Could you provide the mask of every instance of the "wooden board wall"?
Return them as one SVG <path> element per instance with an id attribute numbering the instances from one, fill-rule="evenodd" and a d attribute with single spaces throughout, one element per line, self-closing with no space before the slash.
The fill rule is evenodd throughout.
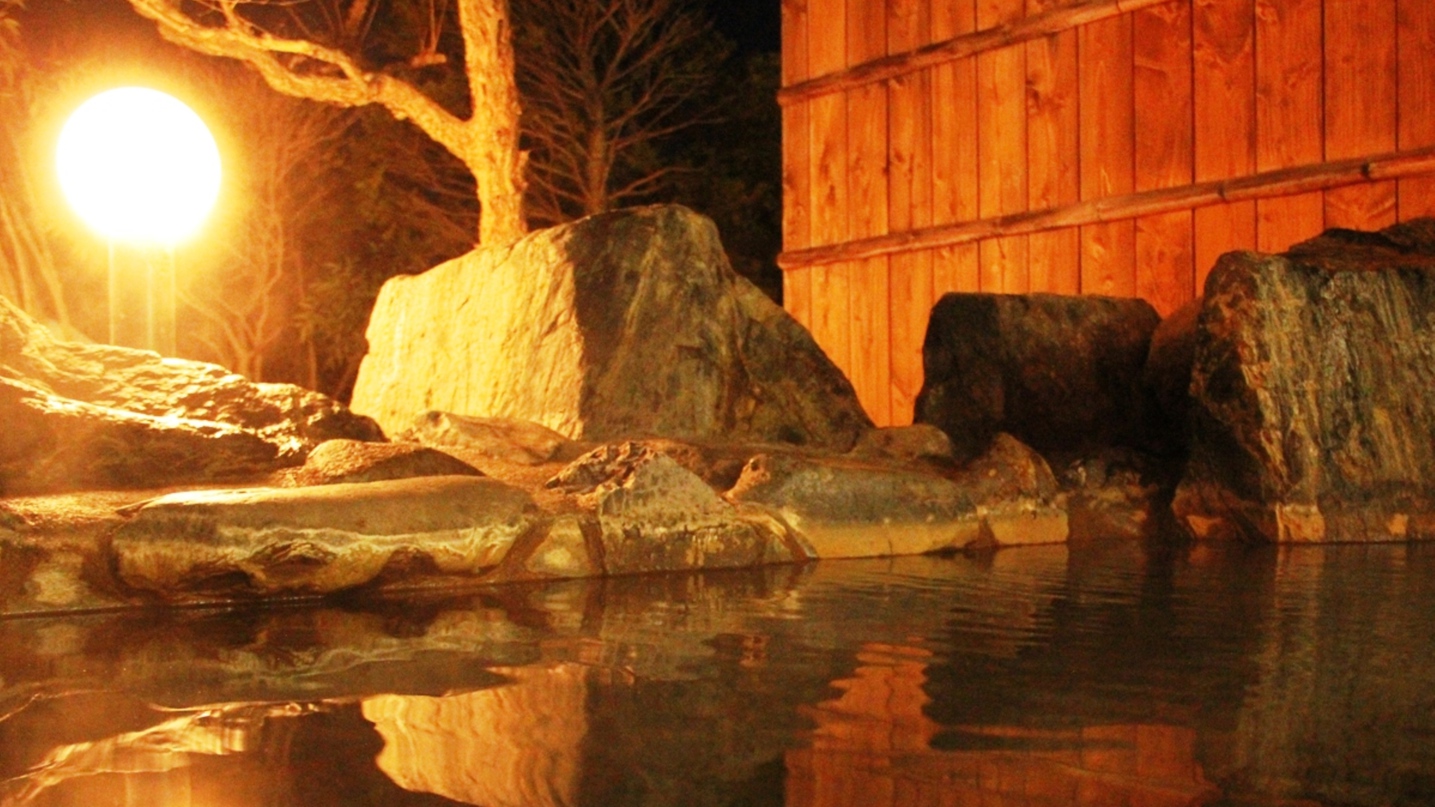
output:
<path id="1" fill-rule="evenodd" d="M 1090 293 L 1144 297 L 1165 315 L 1197 295 L 1217 256 L 1234 248 L 1279 251 L 1330 226 L 1375 228 L 1435 212 L 1435 160 L 1406 159 L 1435 149 L 1435 4 L 1427 0 L 1121 0 L 911 0 L 783 0 L 784 256 L 786 306 L 851 378 L 864 405 L 879 425 L 909 423 L 922 379 L 920 350 L 931 305 L 947 291 Z M 1344 162 L 1375 157 L 1405 166 L 1378 181 L 1365 181 Z M 1221 196 L 1217 182 L 1254 182 L 1255 191 Z M 1293 186 L 1288 170 L 1317 178 Z"/>

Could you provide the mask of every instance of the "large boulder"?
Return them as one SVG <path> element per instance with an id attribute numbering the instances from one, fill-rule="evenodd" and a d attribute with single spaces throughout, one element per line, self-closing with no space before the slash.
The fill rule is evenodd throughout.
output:
<path id="1" fill-rule="evenodd" d="M 924 382 L 916 403 L 916 422 L 936 425 L 951 437 L 956 458 L 965 461 L 983 453 L 997 434 L 1005 431 L 1057 462 L 1106 446 L 1151 447 L 1160 431 L 1154 419 L 1155 407 L 1141 380 L 1151 337 L 1160 319 L 1153 308 L 1143 300 L 1084 296 L 948 293 L 933 307 L 923 348 Z"/>
<path id="2" fill-rule="evenodd" d="M 1195 536 L 1209 538 L 1241 537 L 1274 541 L 1361 541 L 1435 538 L 1435 339 L 1435 220 L 1425 219 L 1371 234 L 1334 230 L 1281 256 L 1234 252 L 1223 256 L 1208 278 L 1197 338 L 1191 386 L 1192 444 L 1188 466 L 1173 503 L 1176 516 Z"/>
<path id="3" fill-rule="evenodd" d="M 62 341 L 7 300 L 0 298 L 0 422 L 5 423 L 5 439 L 0 448 L 0 492 L 7 495 L 89 487 L 161 485 L 249 476 L 302 462 L 310 448 L 329 438 L 384 439 L 377 426 L 328 397 L 290 385 L 254 383 L 212 364 L 161 357 L 153 352 Z"/>
<path id="4" fill-rule="evenodd" d="M 479 249 L 420 275 L 392 279 L 382 289 L 368 328 L 370 351 L 361 365 L 351 405 L 394 433 L 410 426 L 418 415 L 434 409 L 466 416 L 513 418 L 540 423 L 572 439 L 603 440 L 643 436 L 695 437 L 716 436 L 749 441 L 778 441 L 847 450 L 871 425 L 848 381 L 797 322 L 729 267 L 713 223 L 683 207 L 661 206 L 601 215 L 528 235 L 510 250 Z"/>

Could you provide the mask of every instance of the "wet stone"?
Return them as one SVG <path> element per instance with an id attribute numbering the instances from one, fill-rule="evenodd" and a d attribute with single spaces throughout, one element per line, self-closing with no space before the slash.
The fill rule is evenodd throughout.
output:
<path id="1" fill-rule="evenodd" d="M 780 521 L 818 557 L 827 558 L 914 554 L 1001 545 L 1063 542 L 1066 538 L 1066 514 L 1056 497 L 1055 482 L 1041 457 L 1009 436 L 999 435 L 993 444 L 993 452 L 960 473 L 946 475 L 930 470 L 846 458 L 761 455 L 753 459 L 726 498 L 763 511 Z"/>
<path id="2" fill-rule="evenodd" d="M 171 600 L 236 596 L 322 594 L 376 582 L 392 563 L 406 572 L 396 583 L 401 586 L 422 585 L 426 578 L 472 578 L 497 565 L 516 541 L 542 519 L 527 493 L 490 479 L 467 476 L 441 476 L 358 484 L 350 483 L 298 489 L 219 490 L 172 494 L 132 507 L 129 520 L 116 531 L 112 546 L 119 577 L 129 586 Z"/>
<path id="3" fill-rule="evenodd" d="M 299 486 L 370 482 L 417 477 L 453 475 L 482 476 L 482 472 L 456 458 L 435 449 L 404 443 L 381 443 L 350 440 L 330 440 L 321 444 L 310 453 L 302 467 L 286 474 L 284 480 L 287 485 Z"/>
<path id="4" fill-rule="evenodd" d="M 570 441 L 563 435 L 538 423 L 517 419 L 467 416 L 431 410 L 415 418 L 413 426 L 400 436 L 405 439 L 436 448 L 456 448 L 465 450 L 486 458 L 522 465 L 538 465 L 554 460 Z"/>
<path id="5" fill-rule="evenodd" d="M 636 442 L 602 446 L 569 466 L 549 483 L 575 494 L 594 512 L 602 544 L 603 566 L 608 574 L 698 569 L 747 567 L 795 560 L 791 547 L 761 522 L 747 520 L 704 481 L 665 454 Z"/>

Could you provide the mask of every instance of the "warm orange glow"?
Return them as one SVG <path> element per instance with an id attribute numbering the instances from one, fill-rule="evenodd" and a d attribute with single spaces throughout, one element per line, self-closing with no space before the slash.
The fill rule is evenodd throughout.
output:
<path id="1" fill-rule="evenodd" d="M 221 171 L 219 154 L 214 138 L 198 115 L 177 99 L 156 90 L 138 87 L 121 87 L 104 92 L 86 101 L 70 116 L 60 134 L 57 150 L 58 179 L 68 201 L 84 221 L 111 241 L 172 246 L 192 235 L 207 217 L 218 195 Z"/>

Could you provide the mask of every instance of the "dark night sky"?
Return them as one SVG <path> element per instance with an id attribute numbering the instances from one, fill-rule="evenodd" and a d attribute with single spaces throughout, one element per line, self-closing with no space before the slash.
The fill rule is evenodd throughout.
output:
<path id="1" fill-rule="evenodd" d="M 740 50 L 745 53 L 766 52 L 777 52 L 780 48 L 780 0 L 707 0 L 707 4 L 719 30 L 737 43 Z"/>
<path id="2" fill-rule="evenodd" d="M 720 31 L 736 42 L 742 53 L 773 52 L 780 50 L 780 0 L 702 0 Z M 39 17 L 31 23 L 40 26 L 55 22 L 67 26 L 101 25 L 113 33 L 128 29 L 154 27 L 133 13 L 122 0 L 74 0 L 68 3 L 40 4 L 29 17 Z"/>

